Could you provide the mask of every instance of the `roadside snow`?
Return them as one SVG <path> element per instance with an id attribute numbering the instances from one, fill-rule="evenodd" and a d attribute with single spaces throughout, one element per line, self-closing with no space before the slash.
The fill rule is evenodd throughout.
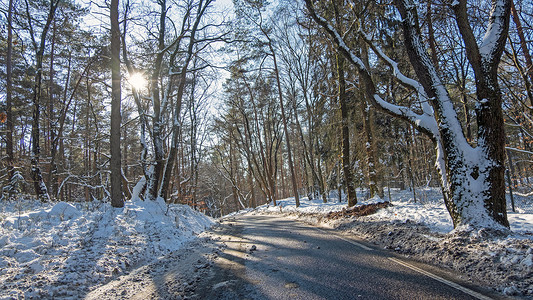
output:
<path id="1" fill-rule="evenodd" d="M 431 188 L 417 189 L 417 200 L 415 201 L 413 197 L 413 193 L 409 191 L 400 191 L 395 189 L 391 190 L 392 206 L 384 209 L 380 209 L 376 214 L 364 217 L 364 220 L 398 222 L 404 223 L 409 222 L 426 225 L 431 231 L 439 233 L 450 233 L 453 229 L 452 221 L 442 199 L 442 195 L 439 189 Z M 280 213 L 323 214 L 339 211 L 346 208 L 346 202 L 338 202 L 338 198 L 330 198 L 326 204 L 320 199 L 309 200 L 307 197 L 302 197 L 300 203 L 300 207 L 296 208 L 294 198 L 290 198 L 277 200 L 278 205 L 274 206 L 270 204 L 259 206 L 254 210 L 248 209 L 228 215 L 233 216 L 243 213 L 253 212 L 260 213 Z M 508 212 L 508 218 L 511 225 L 511 229 L 514 233 L 523 234 L 533 234 L 533 212 L 525 213 L 523 209 L 519 209 L 516 213 Z M 358 205 L 370 204 L 386 201 L 377 197 L 365 199 L 363 192 L 358 191 Z M 533 201 L 529 200 L 530 204 L 533 207 Z"/>
<path id="2" fill-rule="evenodd" d="M 454 231 L 451 219 L 444 205 L 439 189 L 427 189 L 417 189 L 417 201 L 414 201 L 413 192 L 395 190 L 391 190 L 392 206 L 378 210 L 375 214 L 358 218 L 352 217 L 334 220 L 330 220 L 325 217 L 327 213 L 344 210 L 347 203 L 339 203 L 337 199 L 332 199 L 327 203 L 317 200 L 310 201 L 306 198 L 300 199 L 301 206 L 297 209 L 293 198 L 278 200 L 279 206 L 264 205 L 246 213 L 269 214 L 282 214 L 312 224 L 331 227 L 362 238 L 381 247 L 415 259 L 457 271 L 467 279 L 490 287 L 506 295 L 533 297 L 533 213 L 529 207 L 519 208 L 516 213 L 508 212 L 512 234 L 504 236 L 484 231 L 472 232 L 468 234 Z M 358 205 L 368 204 L 384 201 L 378 198 L 366 199 L 358 192 Z M 523 197 L 515 200 L 531 205 L 531 200 Z"/>
<path id="3" fill-rule="evenodd" d="M 161 198 L 156 201 L 143 201 L 142 200 L 127 201 L 124 208 L 113 208 L 103 202 L 75 203 L 62 202 L 43 204 L 36 201 L 3 202 L 0 206 L 0 299 L 43 298 L 79 298 L 94 287 L 104 283 L 116 275 L 125 273 L 130 267 L 144 263 L 177 250 L 200 233 L 214 224 L 214 220 L 183 205 L 167 205 Z"/>

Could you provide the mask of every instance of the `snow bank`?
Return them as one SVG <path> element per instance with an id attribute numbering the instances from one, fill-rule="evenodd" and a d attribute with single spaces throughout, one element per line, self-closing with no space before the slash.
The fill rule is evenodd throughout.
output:
<path id="1" fill-rule="evenodd" d="M 107 204 L 99 202 L 79 203 L 68 203 L 64 202 L 44 204 L 36 201 L 1 202 L 0 219 L 0 298 L 76 298 L 82 296 L 92 287 L 104 283 L 114 276 L 125 272 L 129 267 L 167 254 L 180 248 L 186 242 L 195 238 L 197 234 L 214 224 L 214 220 L 183 205 L 167 205 L 161 198 L 156 201 L 143 201 L 137 200 L 126 202 L 124 208 L 112 208 Z"/>
<path id="2" fill-rule="evenodd" d="M 362 220 L 394 222 L 405 223 L 410 222 L 418 224 L 423 224 L 435 232 L 442 233 L 450 233 L 453 229 L 453 223 L 445 206 L 440 189 L 432 188 L 416 189 L 416 201 L 412 191 L 402 191 L 395 189 L 391 190 L 392 206 L 387 208 L 381 209 L 375 214 L 368 216 L 362 217 Z M 306 197 L 300 199 L 300 207 L 296 208 L 294 197 L 277 201 L 277 207 L 270 204 L 263 205 L 258 207 L 254 210 L 249 209 L 228 215 L 232 216 L 253 211 L 257 213 L 290 213 L 313 214 L 325 214 L 332 212 L 340 211 L 346 207 L 346 202 L 338 202 L 338 198 L 330 198 L 326 204 L 320 199 L 310 200 Z M 512 231 L 521 234 L 533 234 L 533 213 L 515 213 L 509 212 L 508 216 Z M 377 197 L 366 199 L 364 191 L 357 191 L 358 200 L 358 205 L 377 203 L 387 201 Z"/>

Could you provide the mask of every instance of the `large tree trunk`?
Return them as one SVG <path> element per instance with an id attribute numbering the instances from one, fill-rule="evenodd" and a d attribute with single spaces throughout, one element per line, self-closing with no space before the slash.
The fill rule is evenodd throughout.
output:
<path id="1" fill-rule="evenodd" d="M 458 26 L 466 46 L 466 52 L 475 74 L 476 88 L 479 104 L 476 110 L 478 129 L 478 146 L 474 148 L 470 147 L 465 138 L 447 91 L 441 88 L 442 84 L 422 45 L 418 27 L 418 19 L 415 6 L 409 1 L 399 0 L 396 4 L 404 20 L 403 25 L 406 44 L 410 60 L 421 83 L 430 99 L 439 120 L 439 128 L 442 159 L 440 169 L 445 200 L 455 227 L 462 225 L 471 225 L 477 227 L 491 226 L 489 222 L 494 221 L 509 228 L 507 217 L 504 180 L 505 136 L 503 128 L 503 115 L 501 107 L 502 100 L 497 77 L 498 66 L 505 43 L 509 26 L 510 6 L 509 0 L 493 1 L 493 8 L 486 37 L 495 39 L 491 45 L 486 41 L 479 47 L 468 22 L 466 0 L 459 1 L 453 8 L 455 13 Z"/>
<path id="2" fill-rule="evenodd" d="M 111 159 L 110 163 L 111 175 L 111 205 L 114 207 L 123 207 L 124 203 L 122 193 L 121 146 L 120 148 L 121 133 L 120 129 L 121 121 L 121 89 L 120 60 L 120 34 L 118 18 L 118 8 L 119 0 L 111 0 L 110 12 L 111 30 L 111 60 L 112 82 L 111 120 L 110 137 L 110 141 Z"/>
<path id="3" fill-rule="evenodd" d="M 339 51 L 336 55 L 336 59 L 338 80 L 338 99 L 341 117 L 341 161 L 348 198 L 348 208 L 357 205 L 357 199 L 351 167 L 350 160 L 350 148 L 349 135 L 347 98 L 345 76 L 345 59 Z M 342 30 L 342 24 L 338 5 L 334 4 L 334 11 L 337 28 L 339 31 Z M 338 175 L 340 177 L 340 171 Z"/>

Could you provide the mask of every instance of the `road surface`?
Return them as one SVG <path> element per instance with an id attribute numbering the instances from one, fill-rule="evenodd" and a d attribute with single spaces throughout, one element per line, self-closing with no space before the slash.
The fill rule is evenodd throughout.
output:
<path id="1" fill-rule="evenodd" d="M 434 268 L 396 257 L 389 252 L 382 251 L 362 242 L 342 235 L 332 230 L 317 228 L 300 222 L 277 216 L 240 216 L 223 222 L 224 226 L 215 230 L 214 238 L 227 246 L 211 267 L 208 275 L 200 281 L 194 298 L 205 299 L 396 299 L 499 299 L 486 290 L 461 283 L 454 276 Z"/>

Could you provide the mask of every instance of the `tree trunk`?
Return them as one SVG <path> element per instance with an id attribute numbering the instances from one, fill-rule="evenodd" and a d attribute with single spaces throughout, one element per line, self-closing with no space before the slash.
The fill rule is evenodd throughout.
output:
<path id="1" fill-rule="evenodd" d="M 40 129 L 39 125 L 40 119 L 40 104 L 42 93 L 42 87 L 43 59 L 46 42 L 46 37 L 52 22 L 55 16 L 55 12 L 59 4 L 59 0 L 55 1 L 51 1 L 49 10 L 47 20 L 42 30 L 39 45 L 37 43 L 34 32 L 29 9 L 29 5 L 26 1 L 26 13 L 30 23 L 29 26 L 31 39 L 36 52 L 36 71 L 33 93 L 33 115 L 31 135 L 32 135 L 31 172 L 35 191 L 37 196 L 41 201 L 46 202 L 50 200 L 40 167 Z"/>
<path id="2" fill-rule="evenodd" d="M 91 196 L 91 192 L 88 185 L 92 183 L 89 180 L 91 173 L 91 152 L 90 148 L 91 132 L 89 127 L 90 113 L 90 107 L 91 95 L 89 85 L 89 80 L 87 80 L 87 97 L 85 117 L 85 121 L 84 144 L 84 166 L 86 181 L 86 185 L 84 188 L 86 202 L 90 201 Z"/>
<path id="3" fill-rule="evenodd" d="M 442 180 L 447 206 L 455 226 L 464 225 L 483 226 L 491 219 L 504 226 L 509 227 L 506 208 L 504 168 L 505 152 L 505 136 L 503 124 L 502 99 L 497 77 L 499 64 L 508 33 L 511 4 L 509 0 L 494 1 L 486 36 L 494 36 L 495 40 L 489 44 L 482 44 L 483 49 L 479 47 L 468 22 L 466 0 L 461 0 L 453 7 L 458 27 L 464 41 L 467 55 L 475 74 L 476 92 L 479 104 L 476 110 L 478 129 L 478 147 L 473 149 L 469 147 L 461 132 L 454 132 L 453 128 L 461 130 L 453 107 L 448 107 L 449 93 L 439 88 L 440 80 L 433 73 L 432 67 L 423 61 L 425 54 L 420 52 L 419 35 L 414 23 L 408 23 L 416 19 L 415 7 L 408 7 L 404 1 L 397 1 L 397 6 L 404 19 L 404 31 L 409 56 L 415 71 L 430 99 L 441 98 L 439 102 L 432 102 L 439 121 L 445 171 L 441 169 L 443 176 Z M 453 112 L 454 116 L 449 115 Z"/>
<path id="4" fill-rule="evenodd" d="M 121 89 L 120 60 L 120 34 L 118 18 L 119 17 L 118 10 L 119 0 L 111 0 L 110 12 L 111 30 L 111 61 L 112 83 L 111 119 L 110 138 L 111 162 L 110 160 L 111 178 L 111 205 L 114 207 L 124 207 L 124 202 L 122 192 L 121 155 L 121 110 Z"/>
<path id="5" fill-rule="evenodd" d="M 346 86 L 345 85 L 344 58 L 339 52 L 336 56 L 338 83 L 338 93 L 339 91 L 338 100 L 340 109 L 341 133 L 341 163 L 347 192 L 348 208 L 357 205 L 357 198 L 354 185 L 354 181 L 350 161 L 350 143 L 349 138 L 350 136 L 348 124 L 348 115 Z M 340 178 L 340 171 L 339 176 Z"/>
<path id="6" fill-rule="evenodd" d="M 432 1 L 434 0 L 428 0 L 427 2 L 426 13 L 426 19 L 428 30 L 428 41 L 429 47 L 431 51 L 431 58 L 434 65 L 437 70 L 438 68 L 438 62 L 435 37 L 434 33 L 435 33 L 433 25 L 432 12 L 433 14 L 432 5 Z"/>
<path id="7" fill-rule="evenodd" d="M 533 64 L 532 59 L 527 46 L 527 41 L 524 34 L 522 25 L 517 11 L 514 4 L 514 0 L 511 0 L 511 12 L 517 31 L 520 41 L 521 47 L 523 51 L 526 62 L 526 67 L 527 73 L 529 77 L 529 82 L 525 85 L 531 87 L 531 84 L 533 84 Z M 530 100 L 530 104 L 533 108 L 533 97 L 531 97 L 531 92 L 528 88 L 528 93 Z"/>
<path id="8" fill-rule="evenodd" d="M 378 173 L 377 161 L 375 151 L 375 147 L 374 136 L 372 130 L 372 112 L 364 93 L 361 94 L 361 110 L 363 118 L 363 129 L 366 142 L 365 143 L 365 148 L 367 160 L 367 166 L 369 183 L 370 197 L 372 198 L 377 194 L 380 198 L 384 198 L 382 183 Z M 361 57 L 366 67 L 369 68 L 368 50 L 367 46 L 361 40 Z M 362 85 L 361 88 L 365 88 Z"/>
<path id="9" fill-rule="evenodd" d="M 251 196 L 250 201 L 251 207 L 255 209 L 257 206 L 257 201 L 254 189 L 254 184 L 253 175 L 250 168 L 250 170 L 248 172 L 248 177 L 250 190 Z"/>
<path id="10" fill-rule="evenodd" d="M 158 2 L 161 7 L 158 41 L 158 53 L 155 60 L 150 82 L 151 88 L 151 95 L 153 108 L 152 129 L 152 136 L 154 156 L 154 164 L 151 169 L 150 167 L 146 193 L 147 198 L 151 200 L 156 200 L 159 195 L 159 189 L 163 174 L 165 161 L 164 160 L 163 137 L 163 126 L 161 112 L 161 98 L 159 85 L 160 83 L 160 77 L 165 46 L 166 18 L 167 11 L 166 0 L 163 0 Z"/>
<path id="11" fill-rule="evenodd" d="M 319 192 L 321 192 L 323 203 L 327 203 L 328 195 L 328 189 L 325 183 L 324 174 L 323 170 L 322 169 L 321 159 L 321 155 L 319 154 L 316 160 L 317 160 L 317 168 L 316 168 L 318 176 Z M 316 149 L 319 149 L 319 143 L 317 138 L 316 142 L 316 146 L 315 144 Z"/>
<path id="12" fill-rule="evenodd" d="M 367 174 L 369 182 L 369 195 L 371 198 L 377 195 L 381 198 L 383 198 L 383 191 L 380 185 L 380 181 L 378 178 L 377 168 L 375 154 L 374 144 L 372 130 L 371 126 L 370 109 L 364 96 L 362 96 L 361 103 L 361 110 L 363 118 L 363 132 L 365 140 L 365 147 L 367 167 Z"/>
<path id="13" fill-rule="evenodd" d="M 12 82 L 12 48 L 13 44 L 12 39 L 12 19 L 14 7 L 14 0 L 9 0 L 8 16 L 7 35 L 7 46 L 6 69 L 6 112 L 7 116 L 6 125 L 7 129 L 6 136 L 6 143 L 7 165 L 9 177 L 10 181 L 14 174 L 14 162 L 13 139 L 13 132 L 14 126 L 13 122 L 12 95 L 12 91 L 13 87 Z"/>
<path id="14" fill-rule="evenodd" d="M 49 76 L 48 99 L 48 117 L 46 121 L 47 123 L 47 133 L 46 146 L 45 153 L 49 153 L 52 157 L 51 149 L 53 142 L 55 138 L 54 117 L 54 61 L 56 34 L 56 21 L 54 18 L 53 25 L 51 43 L 50 57 Z M 55 165 L 54 167 L 55 162 L 51 159 L 46 180 L 47 188 L 50 190 L 52 187 L 53 173 L 57 172 Z M 54 199 L 55 198 L 55 194 L 52 192 L 51 198 Z"/>
<path id="15" fill-rule="evenodd" d="M 300 206 L 299 196 L 298 191 L 295 171 L 292 156 L 292 152 L 286 114 L 285 112 L 282 93 L 281 84 L 279 76 L 279 70 L 277 64 L 276 56 L 271 42 L 269 42 L 269 46 L 273 57 L 274 65 L 274 70 L 276 78 L 277 85 L 281 111 L 286 144 L 287 148 L 287 155 L 288 163 L 291 175 L 292 187 L 293 194 L 295 199 L 296 207 Z"/>

